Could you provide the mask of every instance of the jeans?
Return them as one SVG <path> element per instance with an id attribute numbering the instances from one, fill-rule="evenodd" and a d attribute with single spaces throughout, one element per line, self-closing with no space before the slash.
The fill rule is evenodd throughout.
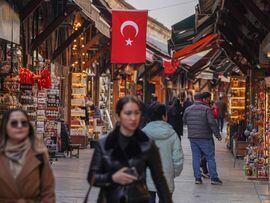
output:
<path id="1" fill-rule="evenodd" d="M 206 158 L 204 154 L 202 154 L 200 161 L 200 166 L 202 169 L 204 174 L 208 174 L 209 172 L 207 164 L 207 162 Z M 214 147 L 214 157 L 215 155 L 215 145 L 214 138 L 212 138 L 212 142 Z"/>
<path id="2" fill-rule="evenodd" d="M 224 122 L 224 118 L 218 118 L 217 121 L 219 129 L 222 133 L 223 130 Z"/>
<path id="3" fill-rule="evenodd" d="M 149 202 L 147 203 L 156 203 L 156 192 L 149 191 L 150 197 Z M 172 194 L 171 192 L 171 196 L 172 198 Z"/>
<path id="4" fill-rule="evenodd" d="M 194 172 L 194 177 L 197 178 L 201 178 L 200 163 L 200 159 L 202 155 L 203 154 L 204 154 L 207 161 L 211 179 L 217 178 L 218 176 L 218 174 L 216 168 L 215 156 L 214 149 L 214 145 L 212 139 L 197 139 L 191 138 L 190 141 L 192 153 L 193 168 Z"/>

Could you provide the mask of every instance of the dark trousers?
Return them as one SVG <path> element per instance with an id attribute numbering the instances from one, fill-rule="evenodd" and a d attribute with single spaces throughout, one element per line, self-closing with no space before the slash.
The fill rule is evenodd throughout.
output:
<path id="1" fill-rule="evenodd" d="M 224 118 L 218 118 L 217 121 L 219 129 L 222 133 L 223 130 L 224 122 Z"/>
<path id="2" fill-rule="evenodd" d="M 156 203 L 156 192 L 149 191 L 150 196 L 149 203 Z M 172 198 L 172 194 L 171 192 L 171 196 Z M 160 201 L 159 200 L 159 202 L 160 202 Z"/>
<path id="3" fill-rule="evenodd" d="M 202 154 L 200 161 L 200 166 L 202 169 L 204 174 L 208 174 L 209 172 L 207 164 L 207 162 L 206 158 L 204 154 Z M 214 154 L 215 152 L 215 143 L 213 137 L 212 140 L 214 147 Z"/>

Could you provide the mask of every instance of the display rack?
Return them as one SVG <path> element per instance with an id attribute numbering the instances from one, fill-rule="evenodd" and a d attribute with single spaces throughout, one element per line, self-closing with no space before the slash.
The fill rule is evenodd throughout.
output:
<path id="1" fill-rule="evenodd" d="M 248 141 L 249 145 L 247 149 L 247 154 L 245 158 L 246 163 L 245 168 L 245 173 L 249 179 L 254 180 L 268 180 L 269 174 L 269 128 L 268 124 L 269 120 L 268 115 L 269 111 L 268 109 L 269 97 L 267 93 L 265 84 L 263 80 L 256 80 L 254 84 L 254 94 L 255 96 L 254 105 L 251 110 L 252 110 L 252 126 L 253 128 L 248 137 Z"/>
<path id="2" fill-rule="evenodd" d="M 71 99 L 70 126 L 70 132 L 71 140 L 73 144 L 79 144 L 83 147 L 87 146 L 87 129 L 85 120 L 86 118 L 86 99 L 85 101 L 86 96 L 87 74 L 85 73 L 72 73 L 72 86 Z"/>
<path id="3" fill-rule="evenodd" d="M 245 102 L 246 96 L 245 98 L 246 90 L 246 83 L 244 78 L 243 78 L 237 77 L 239 78 L 231 78 L 231 85 L 229 99 L 229 119 L 231 123 L 237 123 L 240 121 L 245 119 Z"/>
<path id="4" fill-rule="evenodd" d="M 20 102 L 22 105 L 22 109 L 26 111 L 30 120 L 31 124 L 33 125 L 34 129 L 36 129 L 37 113 L 37 89 L 35 86 L 28 84 L 21 84 L 20 87 Z"/>

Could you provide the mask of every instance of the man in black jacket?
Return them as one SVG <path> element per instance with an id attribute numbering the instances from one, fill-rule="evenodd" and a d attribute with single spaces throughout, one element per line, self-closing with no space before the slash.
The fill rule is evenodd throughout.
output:
<path id="1" fill-rule="evenodd" d="M 183 120 L 184 124 L 187 124 L 188 130 L 188 137 L 190 140 L 193 159 L 193 167 L 195 179 L 195 184 L 202 184 L 201 174 L 200 167 L 200 159 L 202 154 L 204 154 L 206 158 L 208 165 L 211 178 L 211 184 L 218 185 L 222 184 L 222 181 L 218 177 L 216 169 L 216 165 L 214 151 L 214 146 L 212 140 L 212 134 L 214 134 L 216 138 L 220 141 L 222 140 L 217 124 L 215 120 L 211 109 L 209 105 L 210 98 L 211 94 L 207 92 L 205 92 L 199 95 L 196 95 L 196 102 L 191 106 L 186 109 L 184 113 Z"/>

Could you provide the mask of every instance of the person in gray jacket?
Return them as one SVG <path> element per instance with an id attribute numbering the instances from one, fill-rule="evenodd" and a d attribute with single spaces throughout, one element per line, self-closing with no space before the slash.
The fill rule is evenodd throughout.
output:
<path id="1" fill-rule="evenodd" d="M 190 141 L 191 146 L 193 163 L 193 167 L 195 179 L 195 184 L 202 184 L 201 174 L 200 167 L 200 159 L 202 154 L 204 154 L 207 161 L 211 179 L 211 184 L 216 185 L 221 185 L 222 181 L 218 178 L 218 174 L 216 169 L 216 165 L 214 149 L 214 145 L 212 140 L 213 138 L 212 134 L 214 134 L 216 138 L 220 141 L 222 140 L 218 127 L 216 120 L 215 120 L 211 109 L 209 105 L 211 93 L 205 92 L 201 94 L 197 94 L 195 98 L 196 100 L 194 104 L 186 109 L 184 113 L 183 120 L 184 124 L 186 124 L 188 129 L 188 137 Z"/>
<path id="2" fill-rule="evenodd" d="M 174 189 L 174 178 L 180 175 L 181 171 L 182 172 L 184 160 L 184 156 L 180 140 L 177 134 L 174 130 L 172 126 L 166 122 L 167 118 L 166 117 L 166 107 L 164 104 L 156 103 L 149 109 L 151 112 L 151 117 L 150 115 L 151 122 L 146 125 L 142 130 L 148 136 L 155 141 L 155 143 L 159 149 L 159 151 L 161 158 L 163 172 L 170 190 L 171 194 L 173 193 Z M 148 190 L 151 196 L 149 203 L 155 203 L 156 195 L 156 189 L 149 170 L 147 170 L 147 174 L 146 179 Z"/>

